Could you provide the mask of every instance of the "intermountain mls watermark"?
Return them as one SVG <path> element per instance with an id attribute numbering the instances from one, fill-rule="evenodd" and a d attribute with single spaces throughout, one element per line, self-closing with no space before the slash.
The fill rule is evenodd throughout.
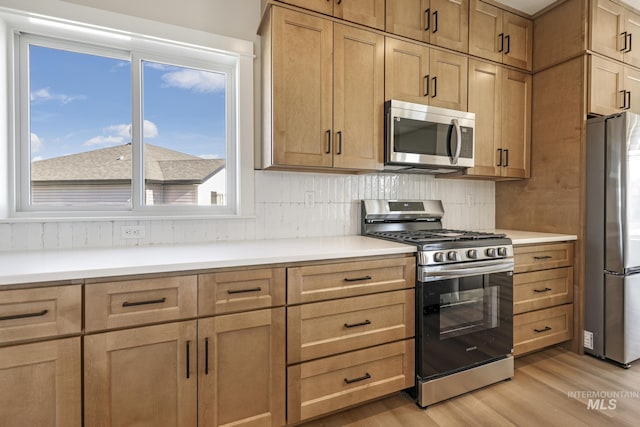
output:
<path id="1" fill-rule="evenodd" d="M 568 397 L 582 400 L 586 400 L 588 410 L 613 410 L 617 409 L 619 399 L 640 399 L 640 391 L 626 391 L 622 390 L 618 391 L 614 390 L 604 390 L 600 391 L 570 391 L 567 393 Z"/>

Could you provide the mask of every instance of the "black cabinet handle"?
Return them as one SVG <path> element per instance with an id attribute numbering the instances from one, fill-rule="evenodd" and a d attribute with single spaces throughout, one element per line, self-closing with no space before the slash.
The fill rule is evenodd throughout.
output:
<path id="1" fill-rule="evenodd" d="M 436 33 L 438 30 L 438 11 L 435 11 L 434 13 L 433 11 L 434 25 L 433 33 Z"/>
<path id="2" fill-rule="evenodd" d="M 543 289 L 534 289 L 532 290 L 536 293 L 542 293 L 547 292 L 553 290 L 550 288 L 546 287 Z"/>
<path id="3" fill-rule="evenodd" d="M 624 52 L 622 53 L 627 52 L 627 51 L 628 45 L 627 47 L 628 36 L 627 38 L 628 32 L 626 31 L 621 33 L 620 32 L 620 36 L 624 38 L 624 45 L 619 51 Z"/>
<path id="4" fill-rule="evenodd" d="M 532 257 L 536 260 L 539 260 L 552 259 L 552 256 L 546 255 L 544 256 L 536 256 Z"/>
<path id="5" fill-rule="evenodd" d="M 626 52 L 628 53 L 632 51 L 632 33 L 629 33 L 628 36 L 629 40 L 628 49 Z"/>
<path id="6" fill-rule="evenodd" d="M 209 341 L 208 337 L 206 338 L 205 339 L 205 366 L 204 371 L 205 375 L 208 375 L 209 371 Z"/>
<path id="7" fill-rule="evenodd" d="M 625 91 L 625 109 L 630 109 L 631 107 L 631 92 L 629 91 Z"/>
<path id="8" fill-rule="evenodd" d="M 344 326 L 346 328 L 350 328 L 362 326 L 369 325 L 372 323 L 370 320 L 366 320 L 363 322 L 351 324 L 345 323 Z"/>
<path id="9" fill-rule="evenodd" d="M 186 378 L 189 379 L 190 377 L 190 341 L 186 341 Z"/>
<path id="10" fill-rule="evenodd" d="M 509 165 L 509 151 L 508 149 L 504 149 L 505 158 L 504 167 L 508 167 Z"/>
<path id="11" fill-rule="evenodd" d="M 48 313 L 48 309 L 44 309 L 38 312 L 19 314 L 14 315 L 2 316 L 0 317 L 0 321 L 12 320 L 17 319 L 36 317 L 44 316 L 44 315 Z"/>
<path id="12" fill-rule="evenodd" d="M 505 54 L 509 54 L 510 52 L 510 35 L 505 36 L 505 37 L 507 44 L 507 45 L 506 49 Z"/>
<path id="13" fill-rule="evenodd" d="M 430 13 L 430 8 L 427 8 L 425 11 L 425 31 L 429 31 L 430 29 L 430 18 L 431 20 Z"/>
<path id="14" fill-rule="evenodd" d="M 622 100 L 623 105 L 618 108 L 622 109 L 625 109 L 626 107 L 626 90 L 622 90 L 618 92 L 621 94 L 622 94 Z"/>
<path id="15" fill-rule="evenodd" d="M 347 384 L 349 384 L 361 381 L 366 380 L 371 378 L 371 375 L 369 373 L 365 373 L 365 375 L 364 376 L 352 379 L 344 378 L 344 382 Z"/>
<path id="16" fill-rule="evenodd" d="M 499 158 L 497 165 L 495 166 L 500 167 L 502 166 L 502 154 L 503 150 L 501 149 L 497 149 L 498 153 L 498 160 Z"/>
<path id="17" fill-rule="evenodd" d="M 504 33 L 500 33 L 498 36 L 500 40 L 500 48 L 498 50 L 499 53 L 503 52 L 504 48 Z"/>
<path id="18" fill-rule="evenodd" d="M 542 329 L 535 329 L 533 330 L 537 333 L 540 333 L 548 331 L 550 331 L 552 328 L 548 326 L 546 326 Z"/>
<path id="19" fill-rule="evenodd" d="M 344 278 L 344 281 L 349 282 L 362 281 L 367 280 L 371 280 L 372 278 L 371 276 L 367 275 L 368 276 L 364 276 L 355 278 Z"/>
<path id="20" fill-rule="evenodd" d="M 424 76 L 424 95 L 425 97 L 429 96 L 429 74 L 428 74 Z"/>
<path id="21" fill-rule="evenodd" d="M 331 152 L 331 130 L 327 130 L 326 133 L 327 141 L 326 150 L 326 154 L 330 154 Z"/>
<path id="22" fill-rule="evenodd" d="M 227 290 L 227 293 L 230 294 L 248 293 L 253 292 L 257 292 L 261 291 L 261 287 L 257 287 L 255 288 L 242 289 L 234 290 Z"/>
<path id="23" fill-rule="evenodd" d="M 144 305 L 157 304 L 161 304 L 165 302 L 166 302 L 166 298 L 163 297 L 163 298 L 152 300 L 138 301 L 134 302 L 130 302 L 126 301 L 122 303 L 122 307 L 128 307 Z"/>
<path id="24" fill-rule="evenodd" d="M 342 154 L 342 131 L 338 131 L 337 134 L 338 145 L 336 150 L 336 154 L 338 155 Z"/>
<path id="25" fill-rule="evenodd" d="M 432 98 L 435 98 L 437 95 L 437 77 L 433 77 L 432 79 L 433 83 L 433 91 Z"/>

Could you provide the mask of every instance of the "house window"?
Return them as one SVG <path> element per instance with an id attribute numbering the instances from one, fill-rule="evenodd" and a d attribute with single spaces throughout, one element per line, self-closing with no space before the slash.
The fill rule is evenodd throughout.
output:
<path id="1" fill-rule="evenodd" d="M 97 216 L 125 214 L 162 215 L 239 214 L 240 196 L 241 167 L 248 161 L 238 162 L 242 152 L 238 138 L 238 115 L 249 110 L 238 108 L 240 71 L 238 57 L 212 49 L 129 36 L 114 42 L 106 31 L 103 44 L 100 36 L 92 35 L 90 41 L 68 38 L 73 31 L 65 30 L 61 38 L 46 31 L 47 36 L 31 31 L 15 31 L 15 162 L 14 173 L 15 213 L 19 216 Z"/>

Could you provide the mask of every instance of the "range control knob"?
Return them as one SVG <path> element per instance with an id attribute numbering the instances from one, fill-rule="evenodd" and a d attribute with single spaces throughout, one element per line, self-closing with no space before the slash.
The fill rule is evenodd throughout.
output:
<path id="1" fill-rule="evenodd" d="M 499 247 L 498 250 L 498 255 L 502 257 L 507 256 L 507 248 L 505 247 Z"/>
<path id="2" fill-rule="evenodd" d="M 447 256 L 448 260 L 453 261 L 459 261 L 459 254 L 455 251 L 449 251 L 447 254 Z"/>
<path id="3" fill-rule="evenodd" d="M 444 262 L 445 260 L 444 253 L 440 252 L 436 252 L 434 255 L 434 261 L 437 262 Z"/>
<path id="4" fill-rule="evenodd" d="M 476 259 L 478 258 L 478 254 L 476 249 L 469 249 L 466 254 L 468 258 L 472 259 Z"/>
<path id="5" fill-rule="evenodd" d="M 495 258 L 497 256 L 496 249 L 494 248 L 490 248 L 486 249 L 486 255 L 491 258 Z"/>

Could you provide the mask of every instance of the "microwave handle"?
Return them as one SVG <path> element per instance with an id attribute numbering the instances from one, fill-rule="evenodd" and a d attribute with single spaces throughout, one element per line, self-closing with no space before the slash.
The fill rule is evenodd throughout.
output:
<path id="1" fill-rule="evenodd" d="M 462 143 L 461 127 L 460 126 L 457 119 L 452 119 L 452 124 L 454 127 L 456 131 L 457 141 L 456 151 L 452 159 L 451 164 L 456 165 L 458 161 L 460 154 Z M 451 144 L 451 140 L 449 140 L 449 144 Z"/>

